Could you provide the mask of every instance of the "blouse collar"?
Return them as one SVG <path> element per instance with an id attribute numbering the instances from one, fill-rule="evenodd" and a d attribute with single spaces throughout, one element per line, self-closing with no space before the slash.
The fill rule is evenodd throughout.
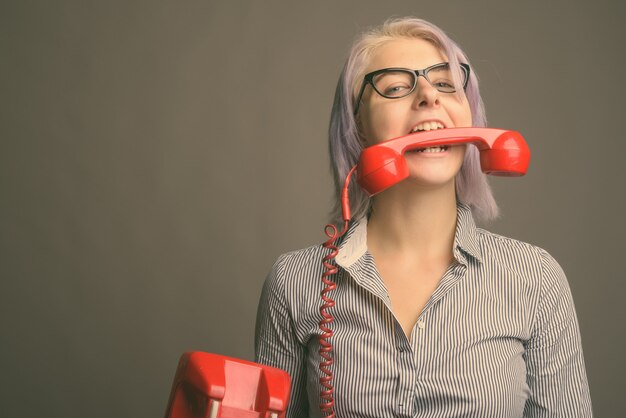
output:
<path id="1" fill-rule="evenodd" d="M 482 261 L 482 254 L 479 242 L 477 230 L 470 207 L 463 203 L 457 202 L 457 220 L 454 243 L 454 256 L 459 263 L 466 264 L 468 261 L 467 256 L 471 257 L 480 262 Z M 367 251 L 367 217 L 364 216 L 352 224 L 346 233 L 345 237 L 339 246 L 339 252 L 335 259 L 338 265 L 347 269 L 364 255 Z"/>

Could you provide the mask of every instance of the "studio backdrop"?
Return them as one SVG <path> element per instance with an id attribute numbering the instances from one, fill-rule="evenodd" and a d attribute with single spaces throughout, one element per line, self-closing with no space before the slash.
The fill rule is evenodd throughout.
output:
<path id="1" fill-rule="evenodd" d="M 185 350 L 201 350 L 252 360 L 255 316 L 262 283 L 274 260 L 282 253 L 322 242 L 333 197 L 327 145 L 327 127 L 336 83 L 354 36 L 392 16 L 416 15 L 440 26 L 465 49 L 479 78 L 490 126 L 517 130 L 525 136 L 533 154 L 527 176 L 516 178 L 489 178 L 503 216 L 482 228 L 543 247 L 559 261 L 568 278 L 578 313 L 594 411 L 598 417 L 621 417 L 626 407 L 623 392 L 624 359 L 625 275 L 621 267 L 624 235 L 624 135 L 626 7 L 620 1 L 316 1 L 53 1 L 4 1 L 0 7 L 0 194 L 0 415 L 4 417 L 151 417 L 163 415 L 178 358 Z"/>

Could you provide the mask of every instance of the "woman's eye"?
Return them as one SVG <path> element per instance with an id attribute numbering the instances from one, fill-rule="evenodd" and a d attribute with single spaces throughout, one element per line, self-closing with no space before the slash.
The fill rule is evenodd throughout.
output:
<path id="1" fill-rule="evenodd" d="M 385 95 L 394 96 L 401 95 L 410 90 L 410 86 L 406 85 L 397 85 L 393 86 L 390 86 L 384 89 L 384 91 Z"/>
<path id="2" fill-rule="evenodd" d="M 434 82 L 431 84 L 438 89 L 450 90 L 454 90 L 454 85 L 452 81 L 446 80 L 438 80 Z"/>

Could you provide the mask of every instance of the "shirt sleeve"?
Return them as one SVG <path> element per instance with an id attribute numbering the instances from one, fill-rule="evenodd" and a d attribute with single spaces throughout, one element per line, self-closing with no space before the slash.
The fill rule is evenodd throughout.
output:
<path id="1" fill-rule="evenodd" d="M 530 394 L 525 406 L 524 418 L 592 417 L 592 408 L 584 362 L 578 322 L 570 289 L 565 275 L 561 267 L 551 255 L 541 249 L 542 269 L 541 292 L 531 337 L 525 344 L 525 359 L 527 367 L 527 383 L 530 389 Z"/>
<path id="2" fill-rule="evenodd" d="M 263 286 L 257 313 L 255 335 L 255 362 L 278 368 L 287 371 L 291 379 L 291 394 L 286 416 L 288 418 L 308 417 L 308 402 L 306 390 L 306 347 L 299 342 L 296 336 L 294 322 L 286 299 L 285 278 L 281 268 L 281 258 L 279 258 L 268 275 Z"/>

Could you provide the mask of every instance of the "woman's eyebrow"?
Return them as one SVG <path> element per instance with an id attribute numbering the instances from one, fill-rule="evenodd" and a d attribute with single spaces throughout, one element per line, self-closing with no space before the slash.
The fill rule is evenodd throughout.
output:
<path id="1" fill-rule="evenodd" d="M 444 65 L 446 66 L 435 67 L 430 69 L 429 72 L 434 72 L 449 71 L 450 69 L 449 65 Z"/>

